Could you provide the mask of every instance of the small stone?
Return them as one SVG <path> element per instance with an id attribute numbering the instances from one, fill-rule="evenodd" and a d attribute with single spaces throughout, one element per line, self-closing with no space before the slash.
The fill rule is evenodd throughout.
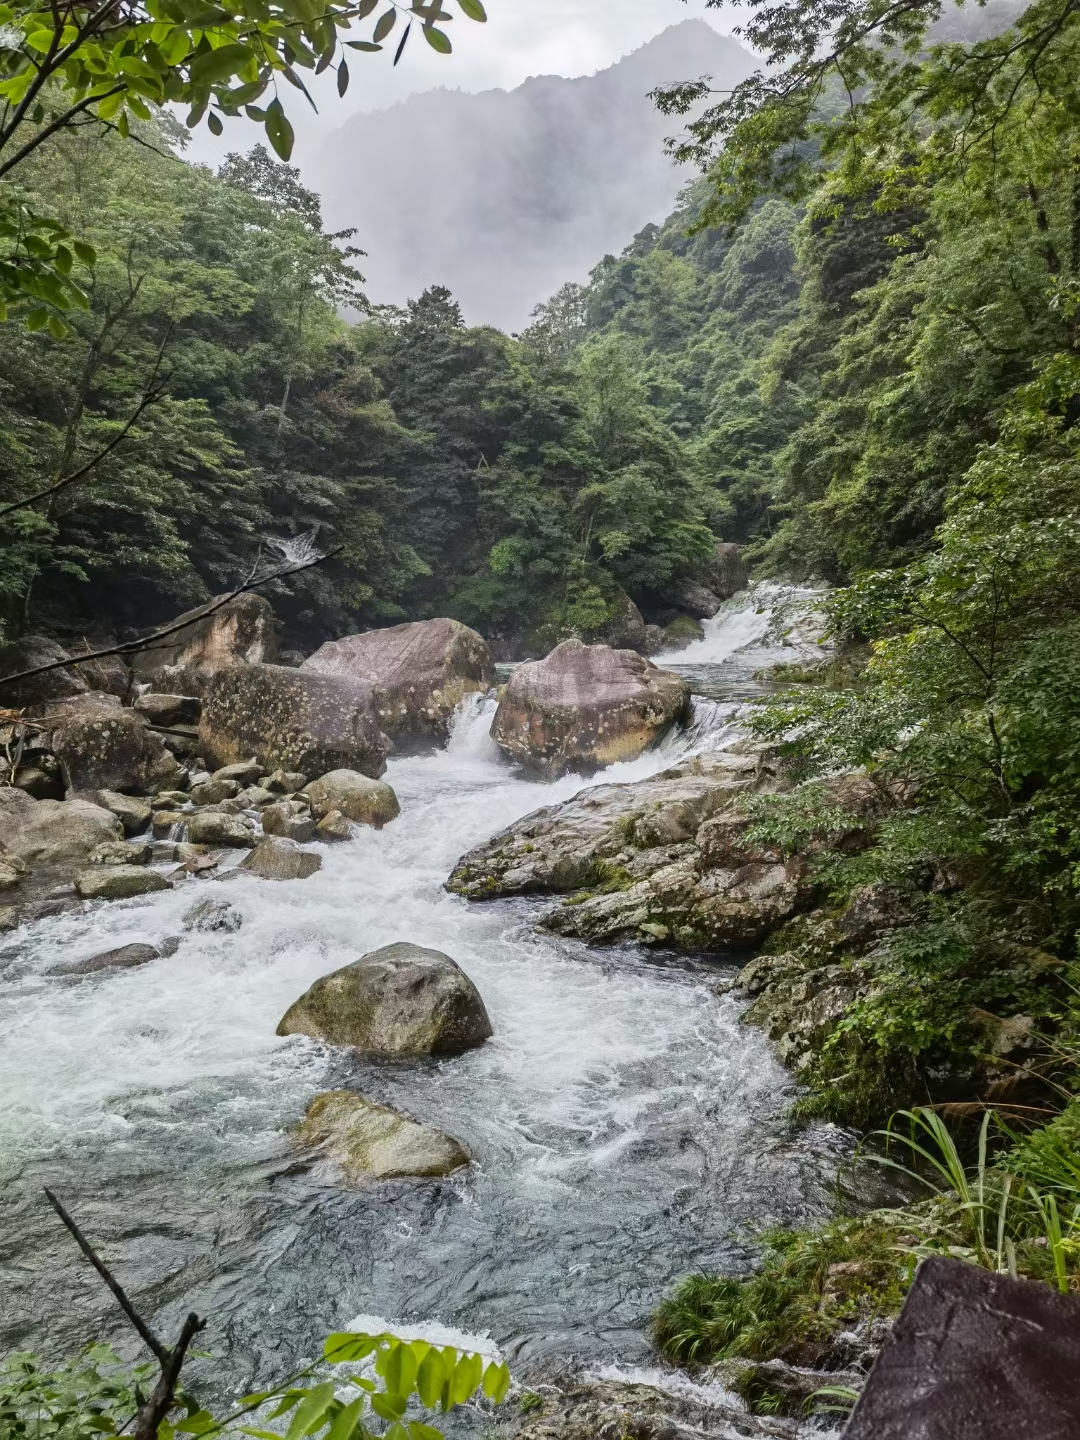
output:
<path id="1" fill-rule="evenodd" d="M 165 877 L 152 870 L 136 866 L 99 866 L 79 872 L 75 878 L 75 889 L 82 898 L 118 900 L 169 889 L 169 883 Z"/>
<path id="2" fill-rule="evenodd" d="M 204 874 L 217 868 L 220 862 L 218 854 L 202 854 L 189 857 L 183 861 L 182 868 L 186 873 L 195 875 Z"/>
<path id="3" fill-rule="evenodd" d="M 202 933 L 234 933 L 241 927 L 243 920 L 241 913 L 235 909 L 230 900 L 209 897 L 199 901 L 186 912 L 182 920 L 182 928 L 186 931 L 196 931 Z"/>
<path id="4" fill-rule="evenodd" d="M 277 880 L 306 879 L 321 868 L 321 855 L 302 850 L 296 842 L 288 838 L 272 835 L 263 839 L 241 863 L 238 869 L 261 878 Z"/>
<path id="5" fill-rule="evenodd" d="M 163 938 L 158 947 L 159 953 L 161 957 L 169 957 L 176 953 L 182 943 L 182 937 L 178 936 L 171 936 Z"/>
<path id="6" fill-rule="evenodd" d="M 67 975 L 86 975 L 113 968 L 136 968 L 158 958 L 161 952 L 153 946 L 140 943 L 134 943 L 103 952 L 76 963 L 60 967 L 52 973 Z"/>
<path id="7" fill-rule="evenodd" d="M 145 865 L 150 863 L 153 857 L 153 846 L 151 842 L 108 841 L 97 847 L 88 857 L 91 864 L 111 866 L 124 865 Z"/>
<path id="8" fill-rule="evenodd" d="M 316 839 L 316 825 L 307 807 L 288 800 L 283 800 L 266 807 L 262 813 L 262 822 L 264 834 L 282 836 L 300 843 L 306 843 Z"/>
<path id="9" fill-rule="evenodd" d="M 95 795 L 95 800 L 98 805 L 108 810 L 120 820 L 126 835 L 136 834 L 146 828 L 151 818 L 151 806 L 143 799 L 109 790 L 98 790 Z"/>
<path id="10" fill-rule="evenodd" d="M 17 870 L 13 862 L 14 857 L 0 859 L 0 890 L 5 890 L 13 888 L 20 882 L 25 871 L 25 866 Z"/>
<path id="11" fill-rule="evenodd" d="M 170 810 L 162 810 L 154 813 L 152 825 L 152 834 L 155 840 L 166 840 L 172 838 L 174 829 L 184 826 L 189 818 L 186 814 Z"/>
<path id="12" fill-rule="evenodd" d="M 278 768 L 261 782 L 264 786 L 275 793 L 288 795 L 293 794 L 302 789 L 307 784 L 307 778 L 299 772 L 290 772 Z"/>
<path id="13" fill-rule="evenodd" d="M 188 822 L 188 839 L 191 843 L 233 848 L 248 848 L 255 842 L 251 826 L 239 816 L 224 814 L 218 811 L 198 811 L 186 818 Z"/>
<path id="14" fill-rule="evenodd" d="M 309 784 L 304 791 L 310 801 L 312 813 L 317 821 L 335 809 L 352 821 L 380 828 L 399 814 L 399 805 L 393 789 L 382 781 L 372 779 L 356 771 L 342 769 L 327 773 Z"/>
<path id="15" fill-rule="evenodd" d="M 189 789 L 201 784 L 206 783 L 211 779 L 211 775 L 199 761 L 189 775 Z"/>
<path id="16" fill-rule="evenodd" d="M 275 793 L 259 785 L 252 785 L 241 791 L 236 798 L 245 809 L 261 809 L 275 801 L 278 797 Z"/>
<path id="17" fill-rule="evenodd" d="M 216 781 L 225 780 L 230 780 L 238 782 L 238 787 L 253 785 L 265 774 L 265 767 L 253 758 L 247 761 L 232 763 L 219 768 L 213 772 L 212 779 Z"/>
<path id="18" fill-rule="evenodd" d="M 317 838 L 329 842 L 335 842 L 346 841 L 352 837 L 352 823 L 337 809 L 330 811 L 321 819 L 316 827 Z"/>
<path id="19" fill-rule="evenodd" d="M 176 789 L 159 792 L 153 797 L 151 802 L 153 809 L 176 809 L 185 806 L 190 798 L 187 792 Z"/>
<path id="20" fill-rule="evenodd" d="M 193 786 L 190 792 L 190 798 L 196 806 L 214 805 L 226 800 L 232 800 L 240 793 L 241 785 L 235 778 L 215 774 L 209 781 Z"/>

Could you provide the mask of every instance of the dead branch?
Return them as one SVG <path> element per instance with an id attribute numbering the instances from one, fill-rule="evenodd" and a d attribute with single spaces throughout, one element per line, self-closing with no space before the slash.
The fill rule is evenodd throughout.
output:
<path id="1" fill-rule="evenodd" d="M 91 661 L 114 655 L 130 654 L 157 647 L 158 642 L 212 614 L 242 594 L 253 591 L 273 581 L 306 571 L 339 553 L 341 546 L 305 563 L 289 565 L 259 579 L 249 580 L 210 603 L 194 616 L 173 623 L 144 638 L 121 643 L 92 652 L 81 653 L 7 676 L 0 677 L 0 686 L 12 684 L 52 670 L 85 664 Z"/>
<path id="2" fill-rule="evenodd" d="M 138 1312 L 117 1280 L 95 1251 L 60 1201 L 49 1189 L 45 1188 L 44 1192 L 49 1202 L 82 1251 L 114 1296 L 129 1321 L 159 1362 L 161 1374 L 150 1397 L 141 1404 L 135 1418 L 134 1440 L 156 1440 L 158 1428 L 175 1404 L 176 1388 L 182 1367 L 192 1340 L 205 1326 L 206 1322 L 192 1312 L 186 1317 L 176 1344 L 170 1350 L 161 1343 Z"/>

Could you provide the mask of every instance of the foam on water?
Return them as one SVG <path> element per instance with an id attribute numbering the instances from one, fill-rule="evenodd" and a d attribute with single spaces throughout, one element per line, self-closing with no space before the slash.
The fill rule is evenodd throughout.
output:
<path id="1" fill-rule="evenodd" d="M 41 1184 L 56 1186 L 164 1326 L 192 1306 L 211 1316 L 211 1340 L 237 1383 L 281 1373 L 354 1317 L 387 1315 L 493 1339 L 521 1367 L 546 1359 L 636 1363 L 648 1356 L 643 1321 L 666 1287 L 693 1266 L 745 1264 L 740 1228 L 823 1210 L 845 1139 L 836 1131 L 793 1137 L 781 1118 L 790 1083 L 758 1032 L 740 1027 L 738 1002 L 713 992 L 717 963 L 616 949 L 597 951 L 535 931 L 536 902 L 465 903 L 442 888 L 458 856 L 524 814 L 581 790 L 580 776 L 547 784 L 520 779 L 500 758 L 489 735 L 494 699 L 476 696 L 463 707 L 445 751 L 391 759 L 386 776 L 402 802 L 399 820 L 321 852 L 323 869 L 303 882 L 192 880 L 177 890 L 37 923 L 0 946 L 0 1178 L 7 1182 L 0 1226 L 1 1341 L 70 1346 L 112 1319 L 108 1299 L 61 1244 L 39 1199 Z M 376 1065 L 302 1037 L 276 1038 L 279 1016 L 315 979 L 378 946 L 403 939 L 451 953 L 481 990 L 496 1033 L 482 1049 L 440 1063 Z M 300 1163 L 287 1137 L 313 1093 L 342 1083 L 453 1132 L 477 1158 L 472 1171 L 439 1185 L 391 1184 L 350 1192 Z M 605 770 L 603 782 L 644 778 L 695 748 L 715 748 L 733 735 L 734 707 L 699 700 L 694 725 L 642 759 Z M 134 940 L 154 942 L 183 933 L 176 953 L 138 969 L 63 979 L 55 967 Z M 244 916 L 235 934 L 184 933 L 181 920 L 195 899 L 226 896 Z"/>

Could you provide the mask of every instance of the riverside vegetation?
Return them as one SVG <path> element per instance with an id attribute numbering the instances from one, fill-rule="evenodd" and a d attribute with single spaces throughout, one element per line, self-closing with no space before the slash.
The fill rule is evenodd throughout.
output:
<path id="1" fill-rule="evenodd" d="M 771 1233 L 759 1275 L 689 1278 L 656 1314 L 656 1340 L 677 1360 L 785 1359 L 842 1370 L 849 1332 L 895 1310 L 919 1255 L 939 1250 L 1075 1290 L 1080 1282 L 1080 977 L 1076 953 L 1080 865 L 1080 517 L 1080 242 L 1078 17 L 1071 0 L 1036 0 L 998 37 L 927 48 L 938 5 L 861 4 L 822 51 L 816 11 L 793 0 L 752 20 L 750 39 L 789 70 L 786 88 L 752 82 L 693 122 L 686 148 L 711 167 L 674 215 L 545 303 L 520 338 L 465 326 L 450 294 L 434 288 L 401 310 L 362 305 L 350 237 L 326 235 L 296 172 L 259 149 L 214 174 L 182 163 L 166 118 L 134 119 L 143 147 L 91 126 L 44 142 L 22 168 L 27 186 L 97 252 L 87 311 L 71 312 L 67 338 L 7 325 L 0 334 L 5 495 L 23 501 L 83 454 L 129 436 L 50 502 L 1 517 L 0 590 L 9 634 L 40 625 L 63 634 L 120 632 L 247 573 L 262 535 L 317 532 L 329 564 L 278 586 L 274 604 L 303 648 L 347 630 L 439 614 L 462 619 L 520 656 L 569 637 L 620 639 L 630 601 L 653 623 L 693 622 L 692 598 L 718 537 L 743 543 L 759 574 L 825 578 L 837 659 L 801 674 L 751 720 L 785 787 L 740 797 L 744 843 L 806 865 L 812 900 L 774 930 L 743 976 L 757 1018 L 798 1061 L 802 1113 L 880 1131 L 874 1146 L 930 1183 L 930 1198 L 804 1232 Z M 836 805 L 832 779 L 856 769 L 872 789 L 872 814 Z M 756 1371 L 739 1381 L 759 1409 L 793 1404 Z M 674 111 L 704 96 L 687 86 L 663 100 Z M 807 1038 L 794 1015 L 821 997 Z M 627 890 L 631 875 L 605 872 L 609 891 Z M 805 37 L 792 60 L 787 23 Z M 362 306 L 352 326 L 336 310 Z"/>

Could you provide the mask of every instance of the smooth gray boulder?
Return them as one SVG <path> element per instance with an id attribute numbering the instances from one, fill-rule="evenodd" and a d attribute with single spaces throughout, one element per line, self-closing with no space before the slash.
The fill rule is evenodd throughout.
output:
<path id="1" fill-rule="evenodd" d="M 302 663 L 301 671 L 361 679 L 374 687 L 377 712 L 379 726 L 393 738 L 445 742 L 456 706 L 469 694 L 489 689 L 495 682 L 494 664 L 487 642 L 475 631 L 457 620 L 438 618 L 386 627 L 328 642 Z"/>
<path id="2" fill-rule="evenodd" d="M 205 696 L 200 731 L 201 751 L 211 764 L 222 767 L 254 758 L 263 771 L 285 770 L 317 775 L 339 768 L 350 768 L 375 777 L 383 774 L 390 743 L 378 726 L 372 686 L 360 680 L 269 665 L 251 665 L 228 669 L 216 675 Z"/>
<path id="3" fill-rule="evenodd" d="M 200 900 L 185 913 L 182 920 L 182 928 L 186 931 L 195 931 L 201 933 L 235 933 L 243 924 L 243 916 L 228 899 L 208 896 Z"/>
<path id="4" fill-rule="evenodd" d="M 118 969 L 137 968 L 158 958 L 161 952 L 154 946 L 141 943 L 131 943 L 93 956 L 73 964 L 58 967 L 53 973 L 76 976 L 92 974 L 107 969 Z"/>
<path id="5" fill-rule="evenodd" d="M 318 839 L 328 842 L 340 842 L 352 838 L 352 822 L 338 810 L 331 810 L 317 823 L 316 830 Z"/>
<path id="6" fill-rule="evenodd" d="M 147 720 L 151 725 L 166 727 L 198 724 L 201 712 L 201 701 L 198 697 L 148 692 L 134 699 L 133 709 Z"/>
<path id="7" fill-rule="evenodd" d="M 321 820 L 332 811 L 336 810 L 348 819 L 359 824 L 370 825 L 378 829 L 398 816 L 400 809 L 395 792 L 388 784 L 351 770 L 342 769 L 329 772 L 309 784 L 302 793 L 307 796 L 314 820 Z"/>
<path id="8" fill-rule="evenodd" d="M 412 1120 L 391 1109 L 373 1103 L 347 1090 L 321 1093 L 312 1100 L 296 1135 L 302 1144 L 319 1147 L 327 1157 L 339 1165 L 346 1181 L 355 1182 L 366 1179 L 423 1178 L 446 1176 L 470 1163 L 470 1156 L 460 1143 L 444 1132 Z"/>
<path id="9" fill-rule="evenodd" d="M 85 864 L 93 851 L 104 842 L 123 839 L 123 830 L 120 819 L 104 808 L 79 799 L 65 801 L 47 800 L 35 801 L 19 789 L 3 788 L 0 792 L 0 834 L 7 849 L 27 865 L 37 867 Z"/>
<path id="10" fill-rule="evenodd" d="M 477 989 L 452 958 L 440 952 L 404 942 L 385 946 L 316 981 L 287 1011 L 276 1030 L 279 1035 L 303 1034 L 335 1044 L 352 1046 L 365 1053 L 388 1055 L 456 1055 L 481 1044 L 492 1035 L 491 1022 Z"/>
<path id="11" fill-rule="evenodd" d="M 281 836 L 271 835 L 263 838 L 239 866 L 239 870 L 257 877 L 283 881 L 308 878 L 321 868 L 322 860 L 320 854 L 304 851 L 294 840 Z"/>
<path id="12" fill-rule="evenodd" d="M 153 843 L 149 841 L 121 841 L 109 840 L 98 846 L 88 857 L 91 864 L 112 866 L 119 865 L 145 865 L 153 862 Z"/>
<path id="13" fill-rule="evenodd" d="M 111 812 L 120 820 L 125 833 L 129 835 L 137 834 L 149 825 L 152 812 L 151 805 L 143 799 L 107 789 L 99 789 L 94 796 L 95 803 Z"/>
<path id="14" fill-rule="evenodd" d="M 240 783 L 235 779 L 214 777 L 207 781 L 193 786 L 189 792 L 191 801 L 197 806 L 215 805 L 238 796 L 241 789 Z"/>
<path id="15" fill-rule="evenodd" d="M 637 653 L 569 639 L 555 648 L 544 660 L 521 664 L 513 671 L 502 694 L 491 732 L 500 749 L 516 761 L 553 779 L 569 770 L 591 771 L 617 761 L 633 759 L 652 746 L 688 710 L 689 686 L 681 677 L 661 669 Z"/>
<path id="16" fill-rule="evenodd" d="M 264 835 L 280 836 L 304 844 L 316 839 L 316 824 L 308 805 L 292 800 L 280 800 L 266 806 L 261 816 Z"/>
<path id="17" fill-rule="evenodd" d="M 98 899 L 117 900 L 170 889 L 169 881 L 159 873 L 140 866 L 122 865 L 108 865 L 82 870 L 76 874 L 74 884 L 77 892 L 83 899 Z"/>
<path id="18" fill-rule="evenodd" d="M 51 747 L 61 765 L 67 790 L 84 795 L 102 790 L 148 794 L 169 786 L 181 770 L 180 764 L 142 717 L 118 704 L 114 696 L 99 696 L 95 694 L 69 705 L 52 730 Z"/>
<path id="19" fill-rule="evenodd" d="M 249 823 L 240 816 L 227 814 L 217 810 L 202 810 L 187 814 L 182 814 L 177 817 L 181 822 L 186 822 L 188 842 L 192 844 L 231 848 L 248 848 L 255 843 L 254 833 Z M 157 827 L 157 817 L 155 817 L 155 831 Z M 170 812 L 161 812 L 166 816 Z"/>

